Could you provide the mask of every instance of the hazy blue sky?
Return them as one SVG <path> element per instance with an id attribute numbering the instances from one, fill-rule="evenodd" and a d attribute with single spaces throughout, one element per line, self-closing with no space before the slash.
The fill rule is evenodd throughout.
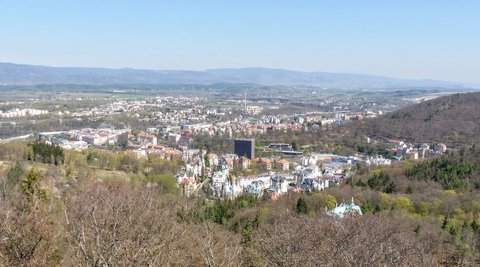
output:
<path id="1" fill-rule="evenodd" d="M 480 1 L 448 0 L 354 0 L 308 1 L 254 0 L 220 1 L 196 0 L 144 1 L 98 0 L 94 1 L 0 0 L 0 62 L 6 62 L 62 66 L 126 67 L 152 69 L 179 69 L 200 70 L 212 68 L 258 66 L 310 71 L 347 72 L 384 75 L 403 78 L 425 78 L 480 83 Z"/>

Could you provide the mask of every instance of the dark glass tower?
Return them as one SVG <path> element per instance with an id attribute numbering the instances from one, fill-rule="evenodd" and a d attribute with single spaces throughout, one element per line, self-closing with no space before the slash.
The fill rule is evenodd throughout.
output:
<path id="1" fill-rule="evenodd" d="M 250 159 L 254 159 L 255 143 L 255 139 L 235 139 L 234 142 L 234 153 L 240 157 L 245 156 Z"/>

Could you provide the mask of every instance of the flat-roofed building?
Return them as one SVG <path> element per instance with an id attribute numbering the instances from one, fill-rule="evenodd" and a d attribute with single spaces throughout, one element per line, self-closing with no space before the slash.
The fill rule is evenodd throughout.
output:
<path id="1" fill-rule="evenodd" d="M 255 139 L 235 139 L 234 142 L 234 152 L 238 157 L 242 157 L 244 156 L 250 159 L 254 159 L 255 157 Z"/>

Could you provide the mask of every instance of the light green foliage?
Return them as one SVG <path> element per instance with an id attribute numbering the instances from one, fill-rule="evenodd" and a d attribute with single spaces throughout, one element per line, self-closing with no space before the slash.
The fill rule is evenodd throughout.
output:
<path id="1" fill-rule="evenodd" d="M 472 200 L 471 203 L 472 210 L 475 212 L 480 213 L 480 200 Z"/>
<path id="2" fill-rule="evenodd" d="M 177 194 L 179 193 L 179 189 L 176 183 L 175 177 L 174 177 L 170 175 L 151 175 L 146 177 L 146 181 L 154 183 L 156 183 L 162 186 L 164 192 L 168 194 Z"/>
<path id="3" fill-rule="evenodd" d="M 379 205 L 380 210 L 387 210 L 391 209 L 392 205 L 392 197 L 385 193 L 379 193 Z"/>
<path id="4" fill-rule="evenodd" d="M 334 208 L 337 202 L 335 197 L 329 194 L 325 193 L 320 193 L 312 195 L 313 201 L 312 205 L 317 209 L 317 212 L 320 212 L 326 208 L 330 210 Z"/>
<path id="5" fill-rule="evenodd" d="M 48 199 L 48 195 L 46 190 L 39 187 L 39 181 L 41 178 L 40 174 L 33 169 L 31 169 L 27 174 L 23 180 L 21 181 L 20 186 L 21 191 L 25 196 L 28 202 L 32 203 L 36 200 L 40 200 L 44 201 Z"/>
<path id="6" fill-rule="evenodd" d="M 419 203 L 417 207 L 417 213 L 418 213 L 423 216 L 426 216 L 428 214 L 429 210 L 429 203 L 423 201 Z"/>
<path id="7" fill-rule="evenodd" d="M 413 205 L 411 201 L 411 200 L 406 197 L 401 196 L 396 198 L 395 197 L 393 204 L 395 209 L 398 209 L 408 211 L 412 211 L 413 209 Z"/>

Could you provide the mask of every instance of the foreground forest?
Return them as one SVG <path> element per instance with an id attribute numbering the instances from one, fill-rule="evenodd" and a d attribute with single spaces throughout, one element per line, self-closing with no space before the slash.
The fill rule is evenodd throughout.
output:
<path id="1" fill-rule="evenodd" d="M 201 198 L 187 198 L 179 195 L 173 175 L 182 164 L 153 158 L 139 160 L 124 154 L 110 154 L 94 150 L 75 152 L 42 147 L 37 144 L 27 145 L 20 143 L 0 146 L 0 203 L 0 264 L 11 266 L 117 266 L 134 265 L 165 266 L 172 265 L 229 266 L 245 265 L 258 266 L 433 266 L 444 265 L 473 266 L 480 263 L 480 206 L 478 176 L 480 161 L 480 150 L 472 147 L 439 159 L 416 163 L 407 161 L 388 168 L 374 170 L 359 166 L 358 174 L 348 184 L 309 194 L 293 193 L 285 195 L 275 201 L 268 198 L 241 197 L 230 201 L 211 201 Z M 325 217 L 323 212 L 341 202 L 350 201 L 352 195 L 365 214 L 342 219 Z M 436 175 L 424 176 L 431 171 Z"/>

